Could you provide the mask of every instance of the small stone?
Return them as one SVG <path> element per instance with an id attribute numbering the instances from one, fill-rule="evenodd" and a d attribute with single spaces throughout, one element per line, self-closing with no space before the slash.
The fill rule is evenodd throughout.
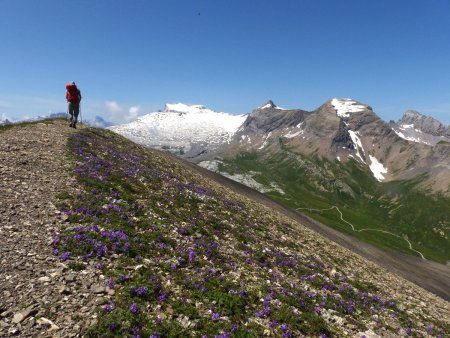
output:
<path id="1" fill-rule="evenodd" d="M 21 322 L 25 319 L 22 313 L 21 314 L 20 312 L 15 314 L 12 320 L 12 323 L 17 324 Z"/>
<path id="2" fill-rule="evenodd" d="M 76 275 L 74 274 L 69 274 L 65 276 L 66 283 L 67 282 L 74 282 L 76 279 Z"/>
<path id="3" fill-rule="evenodd" d="M 14 313 L 9 309 L 10 310 L 7 310 L 1 313 L 0 316 L 0 317 L 5 318 L 3 317 L 8 317 Z"/>
<path id="4" fill-rule="evenodd" d="M 101 294 L 106 292 L 106 288 L 104 286 L 96 284 L 94 284 L 90 287 L 90 291 L 94 293 L 95 294 Z"/>
<path id="5" fill-rule="evenodd" d="M 59 288 L 58 292 L 61 294 L 66 295 L 67 295 L 72 293 L 70 289 L 67 287 L 63 285 Z"/>
<path id="6" fill-rule="evenodd" d="M 11 327 L 8 331 L 9 334 L 11 335 L 15 335 L 19 333 L 20 331 L 21 330 L 17 327 Z"/>
<path id="7" fill-rule="evenodd" d="M 100 306 L 100 305 L 104 305 L 110 302 L 109 301 L 108 299 L 104 297 L 101 297 L 97 299 L 95 303 Z"/>
<path id="8" fill-rule="evenodd" d="M 35 315 L 38 311 L 37 307 L 36 309 L 33 305 L 31 306 L 30 306 L 21 312 L 16 313 L 13 318 L 12 321 L 12 322 L 16 324 L 20 323 L 31 315 Z"/>
<path id="9" fill-rule="evenodd" d="M 8 323 L 2 320 L 0 320 L 0 328 L 6 328 L 10 326 Z"/>
<path id="10" fill-rule="evenodd" d="M 37 279 L 41 282 L 50 282 L 51 280 L 51 278 L 47 276 L 43 276 L 45 277 L 41 277 Z"/>

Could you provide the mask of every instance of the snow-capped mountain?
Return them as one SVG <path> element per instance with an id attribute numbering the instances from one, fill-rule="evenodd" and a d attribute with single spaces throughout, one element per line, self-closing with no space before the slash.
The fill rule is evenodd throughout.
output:
<path id="1" fill-rule="evenodd" d="M 408 111 L 398 124 L 387 123 L 380 119 L 370 106 L 354 100 L 334 98 L 326 102 L 314 111 L 307 111 L 299 109 L 284 109 L 269 101 L 246 115 L 236 115 L 216 112 L 201 105 L 167 104 L 163 111 L 147 114 L 128 124 L 110 127 L 110 129 L 146 146 L 167 150 L 208 167 L 217 168 L 219 163 L 210 162 L 222 158 L 236 158 L 244 153 L 256 153 L 265 161 L 269 161 L 281 153 L 308 158 L 326 159 L 344 166 L 353 160 L 362 170 L 366 170 L 376 181 L 383 182 L 421 177 L 421 186 L 434 190 L 447 192 L 450 181 L 449 171 L 450 163 L 450 143 L 446 142 L 448 130 L 437 121 Z M 335 181 L 334 185 L 340 185 L 340 189 L 350 191 L 350 185 L 343 181 L 335 180 L 326 168 L 319 168 L 312 164 L 308 170 L 318 180 L 317 187 L 323 187 L 323 181 Z M 410 128 L 417 134 L 415 139 L 411 140 Z"/>
<path id="2" fill-rule="evenodd" d="M 450 126 L 445 126 L 437 120 L 431 117 L 423 115 L 416 111 L 412 110 L 407 110 L 402 117 L 397 123 L 392 123 L 392 128 L 398 136 L 409 141 L 431 145 L 435 145 L 441 141 L 445 141 L 450 142 Z"/>
<path id="3" fill-rule="evenodd" d="M 312 112 L 296 109 L 280 109 L 272 101 L 252 111 L 234 136 L 229 144 L 222 146 L 218 154 L 221 158 L 236 158 L 243 153 L 257 153 L 261 161 L 269 161 L 283 153 L 297 158 L 297 165 L 305 165 L 301 158 L 317 158 L 340 163 L 344 166 L 350 161 L 355 161 L 359 167 L 370 172 L 373 178 L 380 182 L 411 179 L 421 176 L 422 186 L 437 191 L 449 192 L 450 176 L 448 169 L 450 165 L 450 143 L 434 141 L 426 144 L 413 142 L 400 136 L 397 130 L 379 118 L 370 106 L 351 99 L 343 99 L 333 98 Z M 351 191 L 350 186 L 343 181 L 335 180 L 326 168 L 320 168 L 313 164 L 309 164 L 308 172 L 318 180 L 317 187 L 322 189 L 324 181 L 335 181 L 344 190 Z M 214 163 L 208 162 L 201 165 L 215 167 Z M 444 141 L 443 136 L 432 136 Z M 436 127 L 432 130 L 442 131 L 442 128 Z M 430 124 L 420 124 L 424 128 Z M 426 133 L 418 131 L 423 137 Z M 428 140 L 432 139 L 430 134 Z"/>
<path id="4" fill-rule="evenodd" d="M 166 104 L 165 109 L 159 112 L 153 112 L 140 117 L 129 123 L 108 128 L 140 144 L 156 148 L 168 150 L 181 156 L 187 158 L 195 158 L 213 151 L 222 144 L 229 142 L 236 131 L 242 124 L 247 116 L 241 115 L 237 115 L 221 112 L 217 112 L 200 105 L 188 105 L 181 103 L 175 104 Z"/>

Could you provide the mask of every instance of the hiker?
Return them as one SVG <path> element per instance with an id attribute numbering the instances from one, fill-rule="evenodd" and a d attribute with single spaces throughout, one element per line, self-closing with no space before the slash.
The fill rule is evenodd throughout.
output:
<path id="1" fill-rule="evenodd" d="M 68 111 L 70 115 L 70 127 L 75 128 L 80 110 L 81 93 L 74 82 L 72 82 L 66 85 L 66 99 L 68 103 Z"/>

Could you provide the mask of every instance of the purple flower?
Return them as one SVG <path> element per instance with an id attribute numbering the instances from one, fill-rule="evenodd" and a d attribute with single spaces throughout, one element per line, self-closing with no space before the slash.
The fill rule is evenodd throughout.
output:
<path id="1" fill-rule="evenodd" d="M 314 310 L 319 316 L 321 313 L 321 309 L 322 311 L 321 307 L 317 306 L 314 308 Z"/>
<path id="2" fill-rule="evenodd" d="M 146 287 L 140 286 L 142 287 L 136 287 L 138 288 L 133 287 L 132 289 L 132 293 L 135 293 L 138 297 L 142 297 L 146 296 L 148 292 L 148 288 Z"/>
<path id="3" fill-rule="evenodd" d="M 431 335 L 433 335 L 433 330 L 431 326 L 430 325 L 426 325 L 425 328 L 426 331 Z"/>
<path id="4" fill-rule="evenodd" d="M 190 249 L 188 251 L 188 259 L 189 263 L 193 263 L 196 257 L 196 252 L 195 254 L 194 250 Z"/>
<path id="5" fill-rule="evenodd" d="M 134 335 L 138 335 L 140 331 L 140 327 L 139 326 L 135 326 L 132 328 L 132 332 Z"/>
<path id="6" fill-rule="evenodd" d="M 232 331 L 230 332 L 235 332 L 237 330 L 237 326 L 238 325 L 234 324 L 232 325 L 230 330 Z"/>
<path id="7" fill-rule="evenodd" d="M 119 275 L 118 277 L 120 282 L 124 282 L 126 280 L 126 276 L 122 275 Z"/>
<path id="8" fill-rule="evenodd" d="M 115 285 L 115 283 L 112 277 L 109 278 L 104 281 L 104 285 L 105 283 L 110 289 L 114 289 Z"/>
<path id="9" fill-rule="evenodd" d="M 292 332 L 293 331 L 287 330 L 283 332 L 283 338 L 289 338 L 293 336 Z"/>
<path id="10" fill-rule="evenodd" d="M 288 329 L 288 325 L 286 323 L 282 323 L 280 327 L 283 332 L 287 331 Z"/>
<path id="11" fill-rule="evenodd" d="M 212 320 L 214 321 L 218 321 L 220 317 L 219 314 L 214 312 L 213 314 L 212 312 Z"/>
<path id="12" fill-rule="evenodd" d="M 111 323 L 109 326 L 109 328 L 110 332 L 114 332 L 118 329 L 118 325 L 115 323 Z"/>
<path id="13" fill-rule="evenodd" d="M 70 252 L 64 252 L 64 253 L 59 256 L 61 257 L 59 257 L 61 261 L 65 261 L 69 259 L 71 255 Z"/>
<path id="14" fill-rule="evenodd" d="M 105 304 L 103 308 L 105 312 L 109 312 L 108 313 L 113 311 L 115 307 L 114 304 Z"/>
<path id="15" fill-rule="evenodd" d="M 132 303 L 129 308 L 129 309 L 131 313 L 136 314 L 140 313 L 140 311 L 138 305 L 136 303 Z"/>
<path id="16" fill-rule="evenodd" d="M 162 302 L 166 300 L 167 299 L 167 295 L 166 293 L 161 291 L 159 297 L 159 301 Z"/>

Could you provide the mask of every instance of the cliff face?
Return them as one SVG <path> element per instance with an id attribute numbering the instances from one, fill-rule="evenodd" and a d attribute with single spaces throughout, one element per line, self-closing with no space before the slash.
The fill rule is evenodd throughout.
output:
<path id="1" fill-rule="evenodd" d="M 6 277 L 1 286 L 4 297 L 0 301 L 2 316 L 1 335 L 78 334 L 93 336 L 112 334 L 120 336 L 135 334 L 171 336 L 176 332 L 183 335 L 318 336 L 322 334 L 340 336 L 392 336 L 427 332 L 449 334 L 450 311 L 448 302 L 383 269 L 308 229 L 291 218 L 243 196 L 199 174 L 189 165 L 166 154 L 140 147 L 111 132 L 88 128 L 74 131 L 58 120 L 0 129 L 0 162 L 1 230 L 6 239 L 1 258 Z M 98 318 L 92 315 L 100 308 Z"/>

